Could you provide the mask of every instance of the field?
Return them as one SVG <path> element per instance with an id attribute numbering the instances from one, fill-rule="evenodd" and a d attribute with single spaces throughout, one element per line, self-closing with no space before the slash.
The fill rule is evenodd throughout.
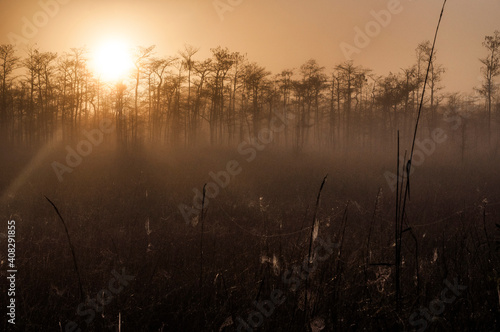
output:
<path id="1" fill-rule="evenodd" d="M 492 331 L 499 328 L 499 255 L 500 177 L 498 173 L 498 157 L 479 153 L 463 162 L 454 153 L 451 143 L 438 147 L 412 175 L 402 242 L 401 283 L 401 302 L 398 310 L 395 286 L 395 196 L 384 176 L 385 171 L 395 171 L 396 150 L 394 144 L 379 149 L 353 150 L 336 154 L 325 150 L 294 152 L 269 144 L 252 159 L 238 152 L 237 147 L 179 149 L 139 147 L 131 153 L 115 149 L 111 139 L 97 148 L 59 182 L 50 163 L 64 160 L 66 153 L 63 146 L 54 144 L 35 150 L 13 150 L 2 155 L 2 187 L 6 188 L 0 212 L 1 220 L 16 220 L 17 328 L 27 331 L 121 330 L 126 331 L 289 331 L 419 330 L 436 331 Z M 238 173 L 228 179 L 218 176 L 223 186 L 207 186 L 203 212 L 196 216 L 192 209 L 187 221 L 183 218 L 179 205 L 192 208 L 196 189 L 201 193 L 205 183 L 215 182 L 209 174 L 224 171 L 231 160 L 238 162 Z M 328 173 L 318 205 L 316 201 L 322 180 Z M 63 223 L 44 195 L 53 202 L 64 219 Z M 2 251 L 2 274 L 7 255 Z M 2 289 L 9 285 L 2 275 Z M 85 299 L 80 296 L 79 277 Z"/>
<path id="2" fill-rule="evenodd" d="M 498 26 L 499 3 L 455 1 L 445 11 L 447 1 L 207 1 L 95 1 L 41 0 L 30 6 L 0 3 L 4 41 L 0 40 L 0 274 L 2 317 L 0 331 L 234 332 L 271 331 L 295 332 L 382 331 L 500 331 L 500 33 Z"/>

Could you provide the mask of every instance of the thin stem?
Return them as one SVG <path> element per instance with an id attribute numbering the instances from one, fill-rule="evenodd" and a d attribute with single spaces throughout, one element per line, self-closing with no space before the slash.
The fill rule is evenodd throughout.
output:
<path id="1" fill-rule="evenodd" d="M 66 224 L 63 218 L 55 205 L 50 199 L 45 196 L 44 196 L 51 205 L 52 205 L 60 219 L 64 227 L 67 237 L 74 264 L 75 270 L 76 273 L 78 278 L 79 288 L 81 300 L 85 299 L 84 298 L 83 286 L 82 285 L 81 278 L 78 267 L 74 248 L 70 238 L 69 232 L 67 228 Z"/>

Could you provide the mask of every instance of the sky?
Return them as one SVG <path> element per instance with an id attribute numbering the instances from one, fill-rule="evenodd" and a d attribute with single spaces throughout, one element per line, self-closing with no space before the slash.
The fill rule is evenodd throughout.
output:
<path id="1" fill-rule="evenodd" d="M 351 58 L 356 64 L 373 70 L 375 74 L 384 75 L 410 67 L 415 61 L 415 49 L 421 41 L 432 40 L 443 2 L 439 0 L 203 0 L 22 0 L 13 1 L 0 0 L 0 44 L 10 43 L 14 40 L 22 46 L 22 42 L 36 44 L 43 51 L 65 52 L 74 47 L 86 46 L 91 49 L 101 43 L 117 39 L 124 40 L 132 46 L 156 46 L 158 56 L 174 55 L 187 44 L 200 48 L 194 59 L 201 60 L 210 56 L 210 49 L 220 46 L 245 54 L 248 58 L 274 73 L 287 69 L 298 68 L 312 57 L 329 72 L 337 65 Z M 448 0 L 437 42 L 437 60 L 447 70 L 443 80 L 446 91 L 472 93 L 474 87 L 480 84 L 480 58 L 487 55 L 482 44 L 484 37 L 500 29 L 500 0 Z"/>

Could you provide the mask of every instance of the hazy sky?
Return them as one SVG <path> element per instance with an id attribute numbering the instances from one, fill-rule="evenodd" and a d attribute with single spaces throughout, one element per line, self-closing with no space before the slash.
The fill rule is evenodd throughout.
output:
<path id="1" fill-rule="evenodd" d="M 210 49 L 220 45 L 247 54 L 249 59 L 258 63 L 274 73 L 289 68 L 297 68 L 310 58 L 314 58 L 329 71 L 336 65 L 346 60 L 340 45 L 359 46 L 357 53 L 351 53 L 355 63 L 373 69 L 375 73 L 384 75 L 408 67 L 414 62 L 416 46 L 419 42 L 432 39 L 442 4 L 441 0 L 222 0 L 45 0 L 37 1 L 20 0 L 14 1 L 0 0 L 0 43 L 4 45 L 15 34 L 37 44 L 44 51 L 68 51 L 71 47 L 92 46 L 110 38 L 127 39 L 131 45 L 157 45 L 158 55 L 173 55 L 187 43 L 200 48 L 197 60 L 210 56 Z M 479 85 L 479 58 L 485 55 L 482 43 L 484 36 L 500 29 L 500 0 L 448 0 L 438 40 L 438 61 L 444 64 L 447 70 L 444 81 L 448 91 L 472 92 L 472 87 Z M 377 23 L 372 13 L 390 8 L 393 12 L 383 24 Z M 361 40 L 355 43 L 356 31 L 364 31 L 369 27 L 369 41 Z M 32 23 L 38 23 L 37 32 L 24 27 Z M 46 4 L 51 16 L 42 13 L 42 4 Z"/>

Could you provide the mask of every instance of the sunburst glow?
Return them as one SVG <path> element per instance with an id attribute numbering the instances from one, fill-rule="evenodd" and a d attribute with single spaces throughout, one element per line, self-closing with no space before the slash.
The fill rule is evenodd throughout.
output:
<path id="1" fill-rule="evenodd" d="M 130 48 L 126 42 L 118 40 L 110 40 L 102 43 L 100 46 L 96 48 L 93 54 L 94 71 L 102 80 L 111 81 L 122 79 L 129 73 L 133 65 L 130 53 Z"/>

